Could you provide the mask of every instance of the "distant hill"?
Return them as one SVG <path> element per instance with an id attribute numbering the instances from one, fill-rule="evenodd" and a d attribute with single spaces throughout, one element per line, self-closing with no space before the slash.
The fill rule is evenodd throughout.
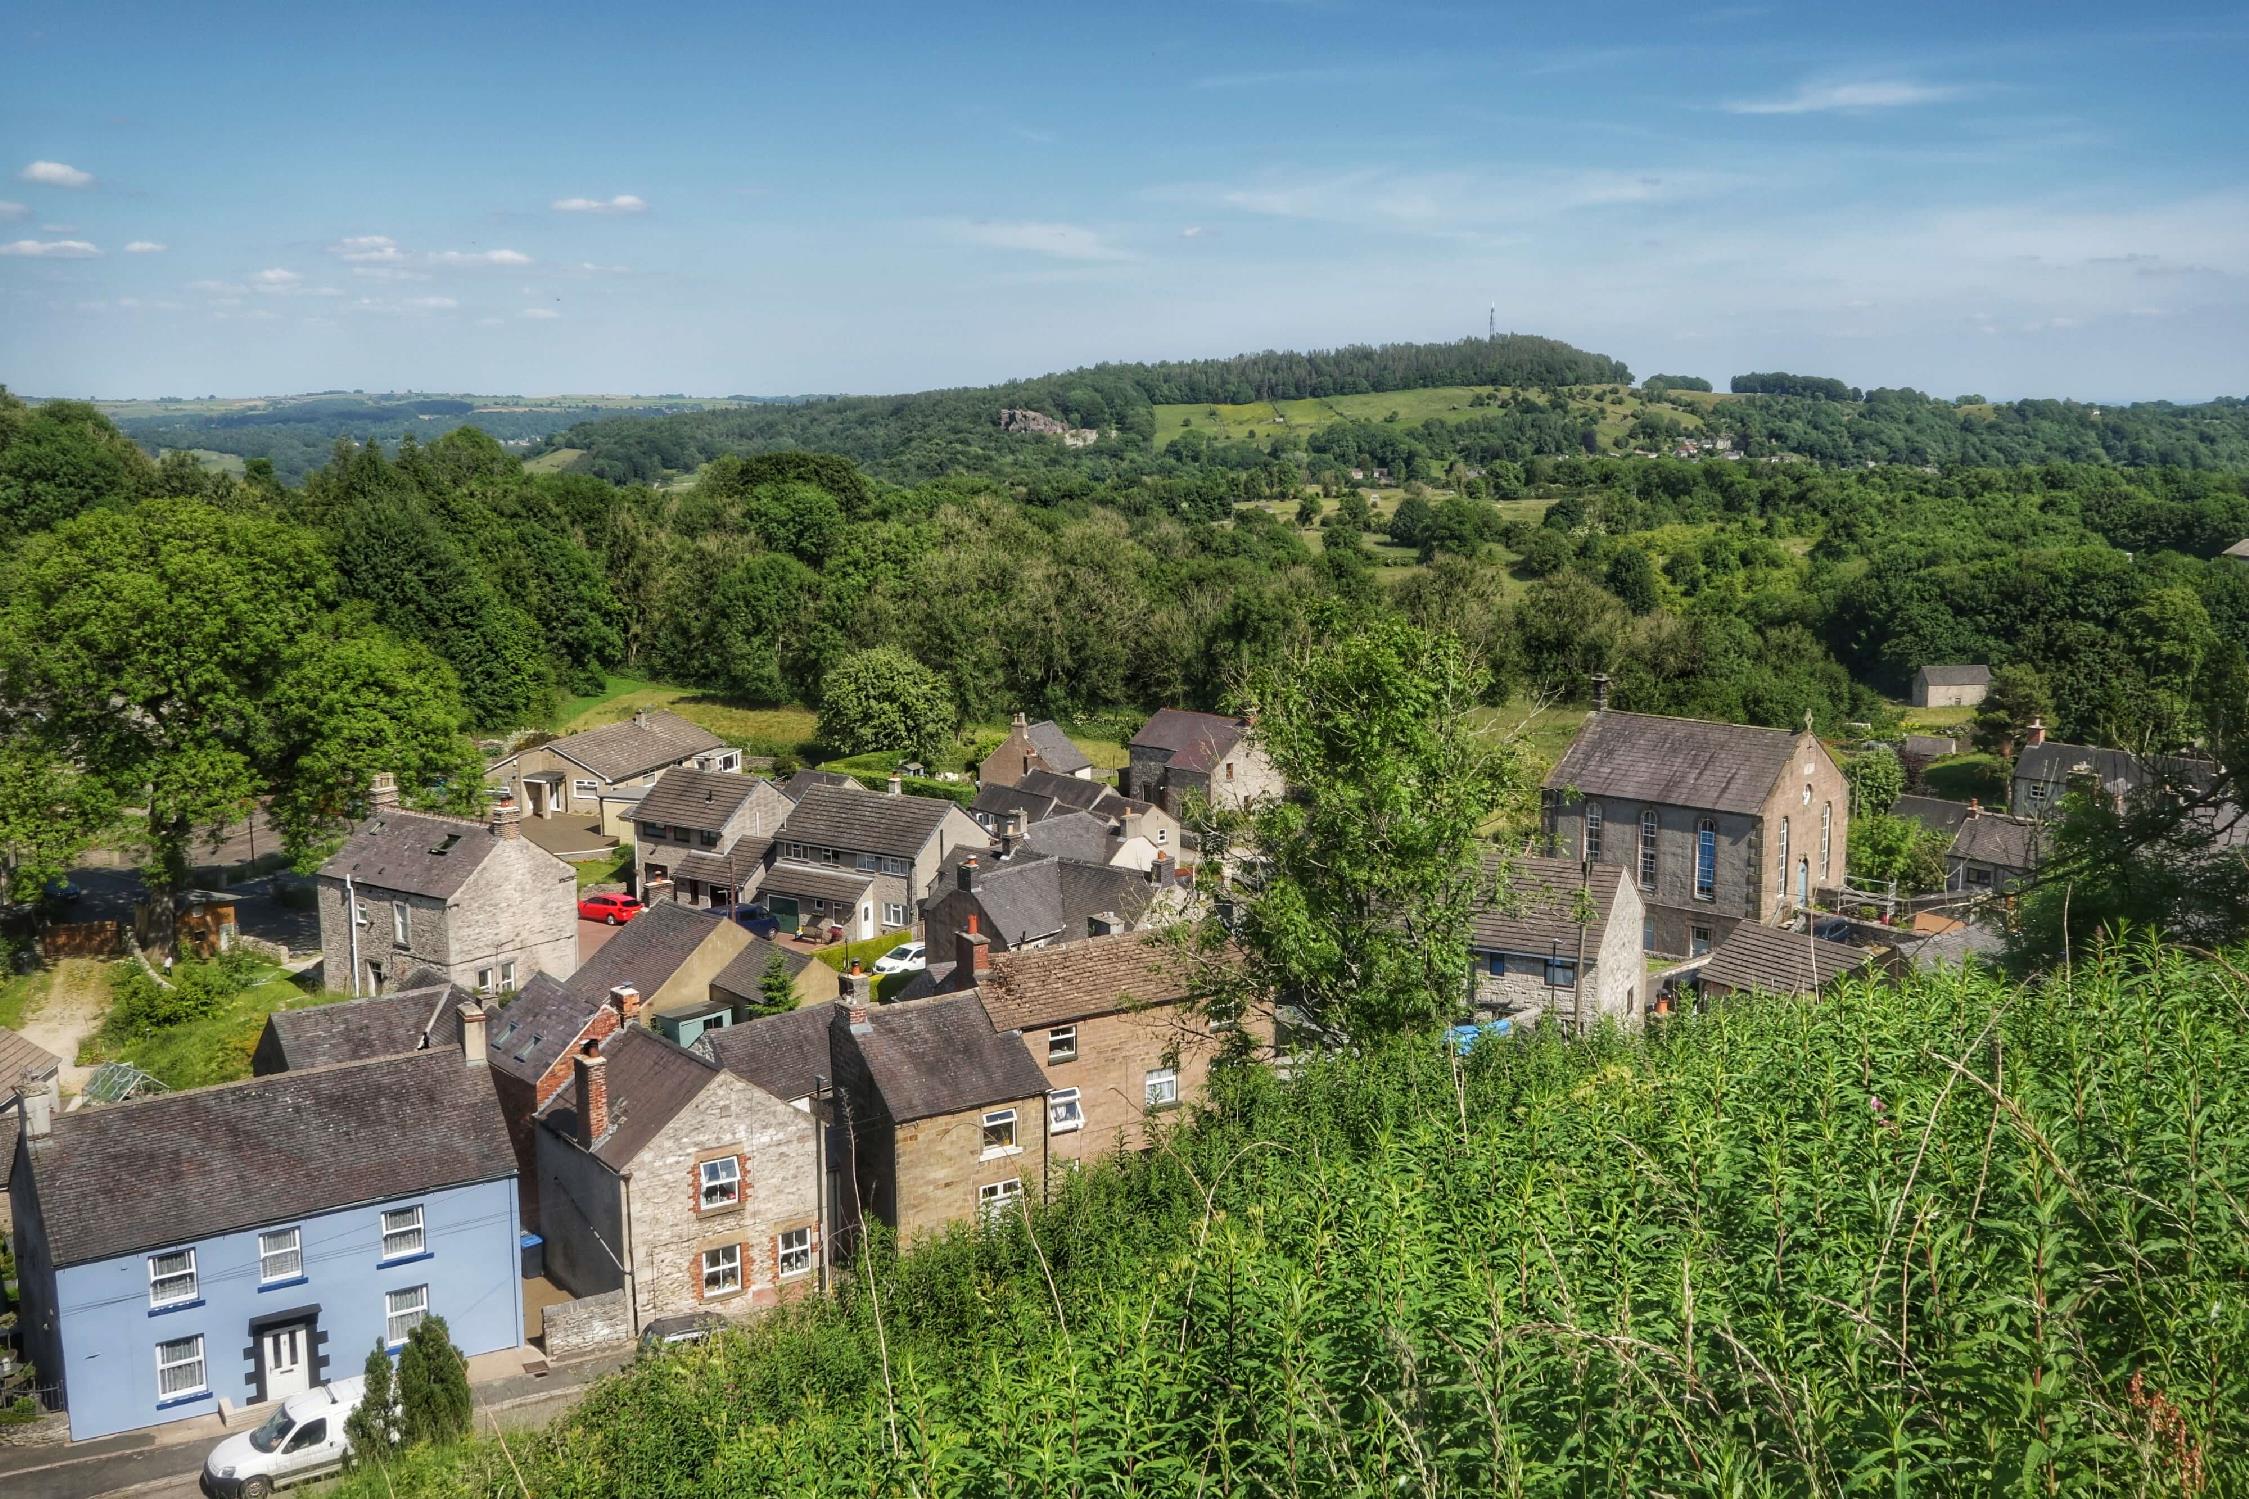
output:
<path id="1" fill-rule="evenodd" d="M 570 468 L 620 482 L 649 482 L 694 469 L 717 456 L 796 448 L 842 453 L 884 477 L 906 482 L 956 472 L 988 472 L 1148 454 L 1157 434 L 1157 407 L 1317 399 L 1452 386 L 1550 388 L 1629 382 L 1630 372 L 1622 362 L 1547 338 L 1511 334 L 1436 344 L 1357 345 L 1311 352 L 1270 351 L 1218 359 L 1137 364 L 1110 363 L 987 387 L 946 389 L 907 395 L 846 397 L 791 405 L 585 422 L 555 434 L 546 446 L 579 450 Z M 1000 428 L 1002 410 L 1033 410 L 1071 429 L 1107 434 L 1102 441 L 1076 448 Z"/>

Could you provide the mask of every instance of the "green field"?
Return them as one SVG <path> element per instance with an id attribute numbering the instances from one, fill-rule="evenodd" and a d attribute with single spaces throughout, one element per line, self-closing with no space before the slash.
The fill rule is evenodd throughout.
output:
<path id="1" fill-rule="evenodd" d="M 564 471 L 568 465 L 583 454 L 583 449 L 561 448 L 524 460 L 525 471 L 536 473 L 551 473 Z"/>
<path id="2" fill-rule="evenodd" d="M 1432 419 L 1456 423 L 1484 414 L 1487 408 L 1471 406 L 1472 399 L 1490 388 L 1459 386 L 1297 400 L 1223 405 L 1191 404 L 1155 406 L 1156 444 L 1166 446 L 1185 431 L 1200 430 L 1220 438 L 1270 443 L 1275 436 L 1294 431 L 1310 432 L 1339 421 L 1385 422 L 1394 412 L 1400 425 L 1415 426 Z M 1618 387 L 1593 387 L 1569 392 L 1573 410 L 1597 415 L 1604 440 L 1624 432 L 1648 403 L 1637 390 Z M 1668 406 L 1665 411 L 1690 429 L 1702 425 L 1697 413 Z M 1608 404 L 1604 396 L 1621 388 L 1624 399 L 1621 405 Z M 1693 403 L 1703 406 L 1723 397 L 1708 396 Z M 1598 392 L 1604 399 L 1589 399 Z"/>
<path id="3" fill-rule="evenodd" d="M 246 460 L 238 455 L 197 448 L 184 449 L 163 449 L 163 453 L 184 452 L 195 459 L 202 468 L 240 478 L 246 473 Z"/>

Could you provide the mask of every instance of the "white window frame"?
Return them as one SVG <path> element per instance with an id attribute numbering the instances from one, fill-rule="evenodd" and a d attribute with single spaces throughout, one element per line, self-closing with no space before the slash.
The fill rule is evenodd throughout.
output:
<path id="1" fill-rule="evenodd" d="M 1584 804 L 1583 817 L 1583 858 L 1589 862 L 1599 861 L 1601 853 L 1605 820 L 1601 805 L 1597 802 L 1589 800 Z"/>
<path id="2" fill-rule="evenodd" d="M 429 1287 L 424 1284 L 390 1290 L 384 1293 L 385 1335 L 386 1345 L 392 1347 L 402 1345 L 410 1334 L 429 1314 Z M 402 1330 L 399 1325 L 402 1318 L 409 1319 Z"/>
<path id="3" fill-rule="evenodd" d="M 990 1224 L 1019 1209 L 1024 1199 L 1023 1181 L 1019 1176 L 997 1182 L 982 1184 L 977 1189 L 978 1210 L 980 1221 Z"/>
<path id="4" fill-rule="evenodd" d="M 504 989 L 511 989 L 515 987 L 516 981 L 516 965 L 514 960 L 504 960 L 500 966 L 500 986 Z"/>
<path id="5" fill-rule="evenodd" d="M 476 989 L 478 993 L 488 995 L 495 993 L 494 978 L 494 970 L 488 966 L 476 970 Z"/>
<path id="6" fill-rule="evenodd" d="M 427 1243 L 425 1215 L 421 1203 L 404 1208 L 383 1211 L 380 1216 L 381 1242 L 381 1260 L 386 1262 L 407 1258 L 425 1252 Z M 397 1248 L 392 1245 L 394 1240 L 411 1240 L 410 1247 L 402 1242 Z"/>
<path id="7" fill-rule="evenodd" d="M 1054 1090 L 1049 1094 L 1048 1103 L 1049 1133 L 1066 1133 L 1081 1130 L 1085 1122 L 1080 1090 L 1075 1087 Z"/>
<path id="8" fill-rule="evenodd" d="M 1047 1062 L 1051 1064 L 1076 1060 L 1079 1054 L 1077 1026 L 1072 1024 L 1054 1027 L 1047 1032 Z"/>
<path id="9" fill-rule="evenodd" d="M 157 1309 L 194 1303 L 199 1297 L 199 1281 L 195 1247 L 189 1247 L 161 1252 L 147 1256 L 150 1309 Z M 164 1261 L 183 1258 L 184 1267 L 169 1269 L 161 1268 Z"/>
<path id="10" fill-rule="evenodd" d="M 881 855 L 863 852 L 856 854 L 855 868 L 861 872 L 880 873 L 882 865 Z"/>
<path id="11" fill-rule="evenodd" d="M 261 1284 L 300 1279 L 304 1277 L 301 1232 L 297 1226 L 283 1229 L 262 1231 L 259 1236 L 259 1271 Z M 286 1266 L 277 1270 L 272 1263 L 278 1259 L 286 1259 Z M 273 1247 L 273 1241 L 287 1239 L 284 1247 Z"/>
<path id="12" fill-rule="evenodd" d="M 1161 1067 L 1147 1071 L 1144 1076 L 1144 1103 L 1148 1109 L 1165 1109 L 1176 1107 L 1180 1101 L 1177 1068 Z"/>
<path id="13" fill-rule="evenodd" d="M 882 872 L 887 875 L 897 877 L 909 877 L 912 871 L 911 862 L 905 859 L 884 855 L 882 862 Z"/>
<path id="14" fill-rule="evenodd" d="M 1821 876 L 1823 880 L 1829 878 L 1831 869 L 1832 824 L 1833 803 L 1830 801 L 1823 803 L 1820 841 L 1821 863 Z"/>
<path id="15" fill-rule="evenodd" d="M 1155 829 L 1154 843 L 1159 846 L 1167 845 L 1168 841 L 1168 829 L 1160 826 Z"/>
<path id="16" fill-rule="evenodd" d="M 702 1250 L 699 1258 L 702 1292 L 705 1301 L 739 1294 L 744 1286 L 741 1245 L 730 1243 Z"/>
<path id="17" fill-rule="evenodd" d="M 981 1117 L 982 1144 L 981 1159 L 1020 1153 L 1017 1111 L 1012 1108 L 985 1111 Z M 996 1139 L 996 1133 L 1004 1129 L 1004 1139 Z"/>
<path id="18" fill-rule="evenodd" d="M 1639 821 L 1638 884 L 1644 890 L 1656 889 L 1659 871 L 1660 817 L 1654 809 L 1643 809 Z"/>
<path id="19" fill-rule="evenodd" d="M 598 780 L 587 778 L 574 778 L 571 782 L 571 793 L 574 796 L 598 801 L 600 794 L 600 786 Z"/>
<path id="20" fill-rule="evenodd" d="M 1791 832 L 1790 819 L 1784 815 L 1780 822 L 1778 841 L 1778 891 L 1783 904 L 1789 899 L 1790 848 Z"/>
<path id="21" fill-rule="evenodd" d="M 742 1185 L 739 1157 L 731 1154 L 700 1162 L 697 1169 L 699 1210 L 705 1211 L 736 1206 L 741 1201 Z"/>
<path id="22" fill-rule="evenodd" d="M 886 902 L 884 908 L 884 922 L 886 927 L 895 929 L 907 926 L 909 921 L 907 908 L 905 904 L 897 902 Z"/>
<path id="23" fill-rule="evenodd" d="M 371 924 L 370 909 L 367 902 L 354 899 L 353 904 L 353 916 L 354 924 L 361 927 L 366 927 Z"/>
<path id="24" fill-rule="evenodd" d="M 154 1352 L 157 1374 L 157 1397 L 160 1404 L 191 1398 L 209 1390 L 204 1354 L 204 1339 L 200 1333 L 182 1338 L 157 1343 Z M 176 1388 L 166 1389 L 167 1381 L 175 1371 L 193 1370 L 192 1383 L 183 1382 Z"/>
<path id="25" fill-rule="evenodd" d="M 783 1230 L 775 1238 L 775 1260 L 777 1279 L 786 1280 L 809 1274 L 814 1268 L 810 1227 Z"/>
<path id="26" fill-rule="evenodd" d="M 410 946 L 410 914 L 407 902 L 400 900 L 393 900 L 392 906 L 394 945 L 403 948 Z"/>

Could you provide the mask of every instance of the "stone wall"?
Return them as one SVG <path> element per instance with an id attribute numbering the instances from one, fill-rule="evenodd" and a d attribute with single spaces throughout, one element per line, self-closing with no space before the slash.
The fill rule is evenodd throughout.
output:
<path id="1" fill-rule="evenodd" d="M 620 1289 L 553 1305 L 544 1308 L 544 1344 L 548 1361 L 558 1363 L 593 1354 L 629 1341 L 633 1335 L 630 1308 L 624 1291 Z"/>
<path id="2" fill-rule="evenodd" d="M 1180 1104 L 1197 1103 L 1205 1093 L 1209 1067 L 1218 1044 L 1201 1017 L 1188 1014 L 1184 1005 L 1171 1004 L 1094 1017 L 1076 1022 L 1076 1054 L 1073 1060 L 1054 1060 L 1052 1028 L 1024 1032 L 1024 1042 L 1054 1089 L 1077 1088 L 1083 1123 L 1077 1130 L 1050 1131 L 1048 1154 L 1054 1162 L 1095 1160 L 1116 1149 L 1139 1150 L 1147 1145 L 1146 1080 L 1149 1072 L 1164 1065 L 1165 1053 L 1176 1046 Z"/>
<path id="3" fill-rule="evenodd" d="M 892 1195 L 896 1231 L 902 1248 L 955 1224 L 973 1221 L 978 1211 L 980 1187 L 1010 1178 L 1021 1178 L 1026 1203 L 1043 1195 L 1046 1173 L 1047 1132 L 1044 1095 L 1032 1096 L 897 1125 L 892 1130 L 894 1181 Z M 982 1118 L 987 1111 L 1011 1108 L 1016 1112 L 1016 1150 L 1006 1154 L 985 1154 L 982 1142 Z"/>

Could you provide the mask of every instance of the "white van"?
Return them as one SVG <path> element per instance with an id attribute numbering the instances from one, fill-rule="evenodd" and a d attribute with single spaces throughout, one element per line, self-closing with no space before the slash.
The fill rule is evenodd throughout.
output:
<path id="1" fill-rule="evenodd" d="M 355 1376 L 294 1395 L 278 1406 L 258 1428 L 226 1438 L 209 1453 L 200 1476 L 203 1493 L 222 1499 L 262 1499 L 277 1487 L 340 1472 L 348 1449 L 343 1423 L 364 1397 L 365 1377 Z"/>

